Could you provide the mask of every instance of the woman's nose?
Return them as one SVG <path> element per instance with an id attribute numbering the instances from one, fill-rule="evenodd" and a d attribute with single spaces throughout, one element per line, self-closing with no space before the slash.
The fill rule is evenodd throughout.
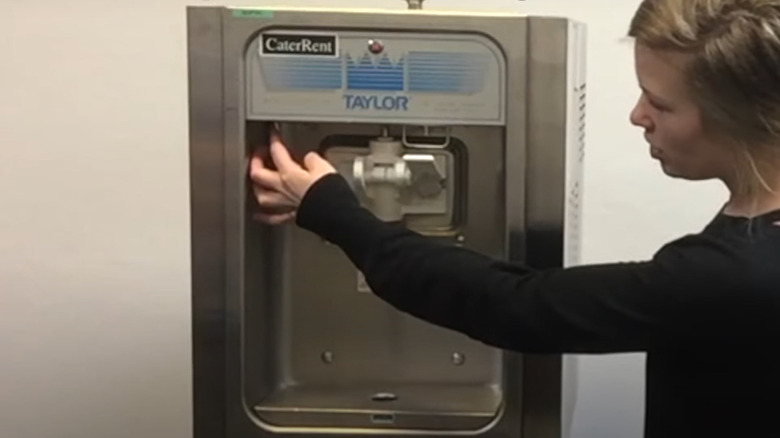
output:
<path id="1" fill-rule="evenodd" d="M 642 98 L 640 98 L 630 113 L 630 121 L 633 125 L 649 129 L 651 128 L 652 122 L 647 111 L 646 110 L 646 106 Z"/>

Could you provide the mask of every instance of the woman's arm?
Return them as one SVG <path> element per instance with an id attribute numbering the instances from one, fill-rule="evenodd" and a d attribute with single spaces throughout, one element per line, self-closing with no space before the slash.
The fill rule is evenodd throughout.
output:
<path id="1" fill-rule="evenodd" d="M 522 265 L 502 262 L 463 248 L 439 244 L 401 226 L 382 222 L 361 206 L 341 175 L 330 174 L 317 181 L 305 195 L 298 210 L 297 223 L 340 247 L 365 277 L 374 294 L 398 309 L 434 324 L 452 329 L 493 346 L 531 353 L 592 353 L 638 351 L 675 347 L 721 335 L 729 336 L 713 316 L 739 301 L 733 292 L 739 288 L 727 248 L 719 247 L 717 243 L 688 237 L 667 245 L 651 261 L 587 266 L 536 271 Z"/>

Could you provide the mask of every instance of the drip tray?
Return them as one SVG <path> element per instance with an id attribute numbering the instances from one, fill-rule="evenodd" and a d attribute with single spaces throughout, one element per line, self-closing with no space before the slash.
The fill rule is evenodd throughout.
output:
<path id="1" fill-rule="evenodd" d="M 270 395 L 260 404 L 254 408 L 259 417 L 265 422 L 281 427 L 347 427 L 455 431 L 476 430 L 486 427 L 495 419 L 502 403 L 501 392 L 497 386 L 477 385 L 428 385 L 423 384 L 414 386 L 370 385 L 349 387 L 339 386 L 296 386 L 280 389 Z"/>

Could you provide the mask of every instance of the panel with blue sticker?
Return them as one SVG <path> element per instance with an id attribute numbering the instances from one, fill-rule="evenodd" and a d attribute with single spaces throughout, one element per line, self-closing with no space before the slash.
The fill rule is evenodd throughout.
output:
<path id="1" fill-rule="evenodd" d="M 309 32 L 297 30 L 293 32 L 278 31 L 261 35 L 250 47 L 247 60 L 247 102 L 248 118 L 270 120 L 328 121 L 500 125 L 504 124 L 505 83 L 505 64 L 501 50 L 491 41 L 481 36 L 449 34 L 444 35 L 395 33 L 391 34 Z"/>

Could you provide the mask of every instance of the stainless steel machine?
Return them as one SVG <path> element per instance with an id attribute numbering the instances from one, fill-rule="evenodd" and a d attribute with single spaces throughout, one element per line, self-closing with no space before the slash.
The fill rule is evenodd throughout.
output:
<path id="1" fill-rule="evenodd" d="M 538 438 L 561 437 L 565 426 L 562 358 L 505 352 L 400 313 L 378 299 L 338 248 L 291 224 L 270 228 L 251 219 L 256 207 L 247 173 L 249 156 L 268 147 L 269 128 L 276 123 L 296 158 L 317 149 L 346 177 L 365 206 L 383 220 L 399 221 L 434 240 L 541 267 L 577 264 L 584 133 L 584 26 L 565 18 L 425 10 L 417 0 L 406 10 L 189 7 L 188 14 L 193 290 L 194 394 L 195 438 L 255 438 L 316 435 L 467 436 Z"/>

